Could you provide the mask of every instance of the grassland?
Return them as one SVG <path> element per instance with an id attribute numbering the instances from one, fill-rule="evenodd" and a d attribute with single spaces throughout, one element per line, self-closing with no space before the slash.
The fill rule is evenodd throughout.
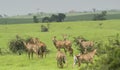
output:
<path id="1" fill-rule="evenodd" d="M 5 50 L 3 49 L 8 49 L 8 43 L 11 39 L 15 38 L 15 37 L 17 34 L 24 38 L 31 37 L 37 37 L 42 41 L 46 43 L 48 48 L 50 51 L 50 52 L 45 59 L 42 59 L 36 57 L 38 56 L 34 55 L 34 58 L 29 60 L 26 53 L 23 54 L 19 56 L 20 55 L 14 54 L 8 54 L 0 55 L 0 70 L 59 70 L 56 65 L 56 51 L 57 51 L 54 46 L 51 39 L 52 39 L 53 36 L 57 36 L 57 39 L 62 39 L 62 34 L 66 34 L 70 35 L 69 40 L 73 41 L 73 37 L 80 36 L 82 36 L 89 40 L 97 41 L 102 40 L 104 40 L 108 38 L 108 36 L 116 35 L 118 32 L 120 35 L 120 20 L 107 20 L 105 21 L 84 21 L 70 22 L 54 23 L 50 23 L 50 31 L 48 32 L 40 32 L 40 26 L 43 25 L 47 25 L 44 23 L 45 24 L 41 23 L 34 24 L 36 23 L 24 24 L 16 24 L 4 25 L 0 25 L 0 49 L 1 47 L 3 52 Z M 71 57 L 67 54 L 68 63 L 68 67 L 64 66 L 66 67 L 63 69 L 61 70 L 78 70 L 78 67 L 76 66 L 72 69 L 73 57 Z M 73 43 L 74 53 L 75 54 L 79 53 L 78 52 Z M 82 64 L 81 68 L 85 68 L 86 65 L 84 64 Z M 99 26 L 99 22 L 100 23 L 104 24 L 101 26 Z M 97 59 L 100 57 L 95 56 L 95 59 Z M 96 61 L 93 62 L 96 63 Z M 91 70 L 93 69 L 88 69 Z"/>

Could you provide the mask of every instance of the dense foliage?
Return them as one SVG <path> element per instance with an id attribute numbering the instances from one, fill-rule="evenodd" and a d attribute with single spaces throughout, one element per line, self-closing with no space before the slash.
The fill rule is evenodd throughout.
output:
<path id="1" fill-rule="evenodd" d="M 99 62 L 94 66 L 99 66 L 99 68 L 95 70 L 104 70 L 102 69 L 109 70 L 119 70 L 120 69 L 119 64 L 120 66 L 120 59 L 119 61 L 120 57 L 120 37 L 118 33 L 117 35 L 112 37 L 108 38 L 108 43 L 99 42 L 99 44 L 97 44 L 98 49 L 99 49 L 98 53 L 100 58 L 97 62 Z"/>
<path id="2" fill-rule="evenodd" d="M 16 38 L 11 40 L 10 39 L 9 46 L 10 51 L 12 51 L 14 53 L 18 53 L 20 56 L 22 52 L 26 50 L 23 43 L 23 39 L 20 37 L 16 36 Z"/>
<path id="3" fill-rule="evenodd" d="M 94 14 L 93 20 L 106 20 L 106 17 L 105 17 L 107 13 L 107 11 L 103 11 L 99 14 Z"/>
<path id="4" fill-rule="evenodd" d="M 41 25 L 41 32 L 48 32 L 49 28 L 44 25 Z"/>
<path id="5" fill-rule="evenodd" d="M 38 23 L 39 21 L 37 17 L 38 16 L 33 16 L 33 21 L 34 23 Z"/>
<path id="6" fill-rule="evenodd" d="M 66 16 L 66 15 L 62 13 L 58 13 L 58 15 L 54 14 L 53 14 L 49 17 L 44 17 L 42 20 L 42 22 L 60 22 L 64 21 L 64 20 Z"/>

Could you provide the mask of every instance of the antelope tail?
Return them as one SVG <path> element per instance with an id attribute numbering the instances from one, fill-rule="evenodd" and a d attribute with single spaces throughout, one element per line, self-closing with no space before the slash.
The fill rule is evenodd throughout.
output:
<path id="1" fill-rule="evenodd" d="M 73 68 L 75 66 L 78 60 L 76 56 L 74 54 L 73 61 Z"/>

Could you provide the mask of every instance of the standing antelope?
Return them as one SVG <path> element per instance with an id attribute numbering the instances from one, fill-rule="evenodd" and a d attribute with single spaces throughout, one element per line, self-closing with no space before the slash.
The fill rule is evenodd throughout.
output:
<path id="1" fill-rule="evenodd" d="M 64 64 L 67 63 L 66 61 L 66 57 L 64 53 L 59 50 L 58 51 L 56 57 L 57 62 L 57 66 L 61 68 L 63 68 L 63 62 Z"/>
<path id="2" fill-rule="evenodd" d="M 66 52 L 65 42 L 60 40 L 56 40 L 56 36 L 54 36 L 52 40 L 54 45 L 58 51 L 59 50 L 62 49 L 60 48 L 64 49 L 65 54 Z"/>
<path id="3" fill-rule="evenodd" d="M 40 50 L 39 54 L 42 56 L 42 59 L 44 54 L 46 58 L 47 47 L 46 44 L 41 41 L 38 40 L 40 39 L 36 38 L 37 43 L 36 43 L 38 46 Z"/>
<path id="4" fill-rule="evenodd" d="M 31 43 L 27 42 L 29 43 L 23 42 L 27 50 L 29 59 L 31 58 L 29 57 L 33 58 L 33 53 L 36 53 L 39 57 L 39 47 L 35 44 Z"/>
<path id="5" fill-rule="evenodd" d="M 26 43 L 27 42 L 23 42 L 27 50 L 29 58 L 30 58 L 30 55 L 33 59 L 33 53 L 35 53 L 39 56 L 38 57 L 41 55 L 43 59 L 43 55 L 45 55 L 46 58 L 46 47 L 45 43 L 44 43 L 38 40 L 40 39 L 36 38 L 30 38 L 30 40 Z"/>
<path id="6" fill-rule="evenodd" d="M 67 40 L 67 36 L 69 36 L 65 34 L 64 36 L 63 34 L 63 40 L 64 38 L 63 42 L 64 40 L 64 45 L 69 52 L 70 54 L 70 55 L 74 56 L 73 55 L 72 42 L 69 40 Z"/>
<path id="7" fill-rule="evenodd" d="M 78 40 L 78 41 L 81 47 L 84 49 L 84 53 L 88 52 L 87 51 L 87 48 L 90 47 L 92 48 L 94 46 L 94 42 L 92 41 L 85 41 L 81 39 Z"/>
<path id="8" fill-rule="evenodd" d="M 74 56 L 74 62 L 73 67 L 78 61 L 78 66 L 82 65 L 81 64 L 81 62 L 88 62 L 86 63 L 91 62 L 92 63 L 93 62 L 93 58 L 97 50 L 98 49 L 94 49 L 94 50 L 90 52 L 85 54 L 81 54 Z"/>

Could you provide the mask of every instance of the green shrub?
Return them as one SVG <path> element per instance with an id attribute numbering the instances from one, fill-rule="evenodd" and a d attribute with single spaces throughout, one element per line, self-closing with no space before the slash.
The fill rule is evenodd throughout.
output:
<path id="1" fill-rule="evenodd" d="M 41 32 L 48 32 L 48 27 L 47 27 L 43 25 L 41 25 Z"/>
<path id="2" fill-rule="evenodd" d="M 23 39 L 19 37 L 20 38 L 15 37 L 17 38 L 15 39 L 10 40 L 9 45 L 9 50 L 14 53 L 18 53 L 19 55 L 24 51 L 26 50 L 23 43 Z"/>
<path id="3" fill-rule="evenodd" d="M 98 46 L 97 50 L 98 48 L 98 52 L 96 52 L 100 54 L 99 58 L 100 58 L 97 62 L 95 66 L 98 66 L 100 68 L 97 70 L 103 70 L 104 67 L 104 70 L 119 70 L 120 68 L 119 64 L 120 66 L 120 39 L 119 41 L 120 38 L 118 33 L 117 35 L 113 36 L 108 39 L 108 43 L 106 43 L 102 41 L 99 42 L 97 46 Z M 103 53 L 104 50 L 104 55 Z"/>

